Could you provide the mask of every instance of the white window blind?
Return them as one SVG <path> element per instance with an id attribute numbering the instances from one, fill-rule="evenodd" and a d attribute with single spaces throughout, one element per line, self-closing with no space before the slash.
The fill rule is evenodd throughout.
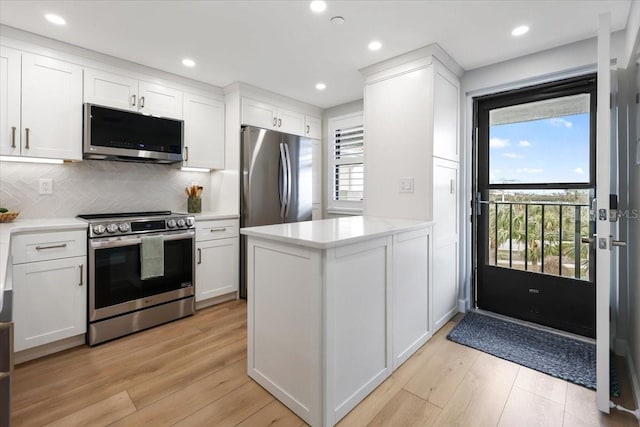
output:
<path id="1" fill-rule="evenodd" d="M 334 129 L 332 138 L 333 182 L 332 192 L 334 201 L 362 202 L 364 190 L 364 129 L 361 123 L 354 126 L 345 126 Z"/>

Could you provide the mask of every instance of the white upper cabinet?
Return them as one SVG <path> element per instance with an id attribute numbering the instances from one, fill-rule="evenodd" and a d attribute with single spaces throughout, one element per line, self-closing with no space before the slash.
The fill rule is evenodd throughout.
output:
<path id="1" fill-rule="evenodd" d="M 225 122 L 225 110 L 224 103 L 217 100 L 196 95 L 184 93 L 184 123 L 185 149 L 183 166 L 216 169 L 223 169 L 225 165 L 225 142 L 224 138 Z"/>
<path id="2" fill-rule="evenodd" d="M 135 79 L 121 75 L 94 69 L 86 68 L 84 79 L 84 102 L 96 104 L 131 111 L 137 111 L 164 117 L 179 119 L 183 119 L 183 95 L 182 91 L 161 85 Z"/>
<path id="3" fill-rule="evenodd" d="M 20 106 L 21 64 L 21 53 L 17 50 L 2 47 L 0 50 L 0 155 L 19 155 L 21 150 L 21 141 Z"/>
<path id="4" fill-rule="evenodd" d="M 138 111 L 138 80 L 127 77 L 98 70 L 87 68 L 84 72 L 84 101 L 89 103 L 107 106 L 124 110 L 134 111 Z"/>
<path id="5" fill-rule="evenodd" d="M 320 137 L 320 119 L 306 115 L 302 113 L 282 108 L 266 103 L 249 98 L 243 96 L 242 101 L 242 124 L 249 125 L 271 130 L 276 130 L 285 133 L 319 139 Z"/>
<path id="6" fill-rule="evenodd" d="M 82 160 L 82 68 L 76 65 L 46 57 L 22 52 L 3 47 L 0 54 L 2 71 L 0 96 L 1 116 L 1 146 L 0 153 L 7 155 L 16 155 L 77 160 Z"/>
<path id="7" fill-rule="evenodd" d="M 280 108 L 278 108 L 277 113 L 277 130 L 285 133 L 297 135 L 305 135 L 305 118 L 304 114 Z"/>
<path id="8" fill-rule="evenodd" d="M 434 117 L 433 124 L 433 156 L 454 161 L 459 161 L 458 135 L 459 129 L 459 81 L 455 76 L 447 72 L 440 64 L 435 64 L 434 73 L 434 92 L 433 113 Z"/>
<path id="9" fill-rule="evenodd" d="M 305 116 L 305 136 L 314 139 L 321 139 L 321 126 L 322 122 L 320 118 L 309 116 Z"/>

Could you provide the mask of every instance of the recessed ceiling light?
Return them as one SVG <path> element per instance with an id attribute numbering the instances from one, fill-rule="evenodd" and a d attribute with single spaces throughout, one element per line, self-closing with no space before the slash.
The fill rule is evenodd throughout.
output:
<path id="1" fill-rule="evenodd" d="M 321 82 L 320 82 L 316 84 L 316 89 L 319 90 L 325 90 L 326 88 L 326 84 Z"/>
<path id="2" fill-rule="evenodd" d="M 315 13 L 320 13 L 326 10 L 327 5 L 325 1 L 319 0 L 313 0 L 315 1 L 311 1 L 310 6 L 311 10 Z"/>
<path id="3" fill-rule="evenodd" d="M 369 43 L 368 48 L 373 51 L 377 51 L 377 50 L 381 49 L 382 45 L 381 42 L 377 41 L 373 41 Z"/>
<path id="4" fill-rule="evenodd" d="M 525 25 L 521 25 L 523 26 L 519 26 L 513 29 L 511 34 L 514 36 L 520 36 L 525 34 L 529 31 L 529 27 Z"/>
<path id="5" fill-rule="evenodd" d="M 56 25 L 65 25 L 66 23 L 65 19 L 58 15 L 54 14 L 45 14 L 45 18 L 50 22 Z"/>
<path id="6" fill-rule="evenodd" d="M 187 67 L 193 67 L 197 64 L 192 59 L 186 58 L 182 60 L 182 64 Z"/>

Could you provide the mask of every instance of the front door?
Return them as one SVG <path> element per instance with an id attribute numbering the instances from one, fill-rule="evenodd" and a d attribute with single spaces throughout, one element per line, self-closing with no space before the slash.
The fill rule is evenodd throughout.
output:
<path id="1" fill-rule="evenodd" d="M 592 202 L 595 196 L 595 166 L 596 80 L 594 75 L 585 76 L 474 99 L 475 122 L 477 129 L 475 153 L 475 205 L 474 214 L 476 284 L 475 289 L 476 306 L 482 309 L 589 337 L 595 337 L 595 246 L 590 242 L 594 229 Z"/>

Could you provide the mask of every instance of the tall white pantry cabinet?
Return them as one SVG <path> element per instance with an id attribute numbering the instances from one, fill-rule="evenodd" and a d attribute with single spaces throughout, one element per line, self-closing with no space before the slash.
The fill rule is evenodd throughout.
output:
<path id="1" fill-rule="evenodd" d="M 434 244 L 432 261 L 433 288 L 430 318 L 435 332 L 458 311 L 460 202 L 459 193 L 459 180 L 460 78 L 463 71 L 438 45 L 430 45 L 360 70 L 365 77 L 364 120 L 366 133 L 364 214 L 374 216 L 429 220 L 434 220 Z"/>

